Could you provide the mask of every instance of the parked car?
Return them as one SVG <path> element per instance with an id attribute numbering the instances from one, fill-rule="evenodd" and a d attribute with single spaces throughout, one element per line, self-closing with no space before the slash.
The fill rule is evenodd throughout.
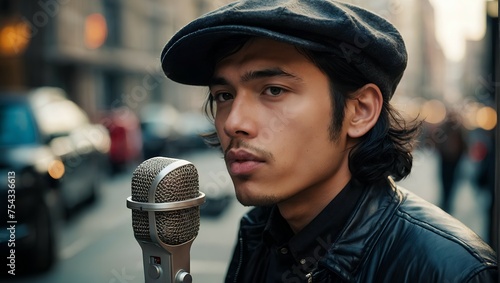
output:
<path id="1" fill-rule="evenodd" d="M 16 274 L 34 271 L 48 270 L 56 260 L 57 224 L 64 211 L 68 211 L 87 201 L 93 200 L 97 197 L 101 174 L 109 148 L 110 139 L 107 130 L 101 125 L 90 123 L 88 117 L 76 104 L 69 100 L 61 89 L 44 87 L 29 91 L 13 93 L 0 93 L 0 177 L 3 181 L 0 189 L 3 211 L 0 217 L 0 245 L 4 259 L 9 255 L 12 248 L 12 238 L 8 227 L 15 226 L 15 258 Z M 7 204 L 12 205 L 11 210 L 7 212 Z"/>
<path id="2" fill-rule="evenodd" d="M 213 126 L 207 118 L 200 113 L 194 111 L 180 112 L 170 105 L 166 104 L 157 104 L 153 105 L 148 105 L 143 108 L 140 114 L 141 126 L 142 131 L 144 159 L 148 159 L 157 156 L 175 157 L 193 150 L 206 149 L 207 146 L 199 135 L 213 130 Z"/>
<path id="3" fill-rule="evenodd" d="M 204 134 L 215 131 L 214 127 L 207 117 L 202 114 L 198 112 L 182 112 L 179 117 L 175 126 L 176 131 L 177 135 L 174 143 L 177 150 L 177 154 L 183 154 L 192 151 L 204 150 L 209 148 L 208 146 L 201 137 L 202 134 Z"/>
<path id="4" fill-rule="evenodd" d="M 167 104 L 163 105 L 159 104 L 153 104 L 144 106 L 140 114 L 143 148 L 143 156 L 145 160 L 157 156 L 165 156 L 172 157 L 177 151 L 174 144 L 177 139 L 177 133 L 175 129 L 175 125 L 179 118 L 179 112 L 172 106 Z"/>

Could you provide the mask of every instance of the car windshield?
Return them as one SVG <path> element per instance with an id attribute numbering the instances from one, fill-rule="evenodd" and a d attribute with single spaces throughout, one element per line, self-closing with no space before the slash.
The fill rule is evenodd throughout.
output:
<path id="1" fill-rule="evenodd" d="M 0 105 L 0 146 L 6 146 L 26 144 L 31 144 L 36 142 L 36 133 L 34 121 L 27 106 L 22 104 L 11 104 L 9 105 Z"/>

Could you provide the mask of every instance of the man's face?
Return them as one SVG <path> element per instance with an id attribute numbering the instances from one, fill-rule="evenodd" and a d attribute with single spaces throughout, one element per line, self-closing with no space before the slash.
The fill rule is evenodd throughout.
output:
<path id="1" fill-rule="evenodd" d="M 216 102 L 215 126 L 224 152 L 227 168 L 234 183 L 238 200 L 245 205 L 266 205 L 285 202 L 302 201 L 319 197 L 328 197 L 326 191 L 338 187 L 342 188 L 350 178 L 347 162 L 346 134 L 342 129 L 337 140 L 332 142 L 329 129 L 332 117 L 332 110 L 329 81 L 326 75 L 292 45 L 266 39 L 255 38 L 249 41 L 237 52 L 223 59 L 216 65 L 210 88 L 211 94 Z"/>

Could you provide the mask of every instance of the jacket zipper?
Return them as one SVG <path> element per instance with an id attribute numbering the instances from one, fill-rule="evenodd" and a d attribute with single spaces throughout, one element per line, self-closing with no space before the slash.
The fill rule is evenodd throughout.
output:
<path id="1" fill-rule="evenodd" d="M 239 260 L 237 268 L 235 272 L 234 281 L 234 283 L 237 283 L 237 281 L 240 269 L 241 269 L 243 258 L 243 237 L 241 236 L 241 232 L 240 230 L 239 240 L 240 252 L 239 256 Z"/>

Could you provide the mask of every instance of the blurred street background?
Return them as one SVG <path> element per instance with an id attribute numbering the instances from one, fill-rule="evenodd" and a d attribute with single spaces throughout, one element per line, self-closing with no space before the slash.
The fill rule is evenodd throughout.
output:
<path id="1" fill-rule="evenodd" d="M 235 242 L 239 218 L 248 210 L 235 200 L 232 185 L 219 152 L 207 148 L 198 135 L 212 129 L 212 124 L 202 115 L 202 105 L 207 93 L 204 88 L 179 85 L 166 79 L 160 68 L 159 54 L 167 40 L 179 29 L 195 17 L 231 1 L 223 0 L 150 0 L 138 1 L 116 0 L 85 1 L 69 0 L 0 0 L 0 179 L 0 256 L 2 264 L 1 282 L 72 282 L 144 282 L 141 250 L 133 235 L 131 213 L 124 201 L 131 193 L 130 183 L 133 170 L 143 161 L 157 155 L 185 159 L 194 163 L 200 173 L 200 190 L 207 194 L 207 202 L 202 208 L 201 228 L 191 250 L 191 269 L 195 282 L 213 283 L 222 281 Z M 496 147 L 497 107 L 494 94 L 500 89 L 498 70 L 499 60 L 498 0 L 352 0 L 344 1 L 365 7 L 387 18 L 400 30 L 406 42 L 409 55 L 408 67 L 391 103 L 410 121 L 416 119 L 424 121 L 415 155 L 412 174 L 399 184 L 437 205 L 462 221 L 497 249 L 498 245 L 498 219 L 494 204 L 498 172 Z M 14 260 L 16 276 L 8 272 L 12 270 Z M 14 242 L 15 253 L 10 252 Z"/>

